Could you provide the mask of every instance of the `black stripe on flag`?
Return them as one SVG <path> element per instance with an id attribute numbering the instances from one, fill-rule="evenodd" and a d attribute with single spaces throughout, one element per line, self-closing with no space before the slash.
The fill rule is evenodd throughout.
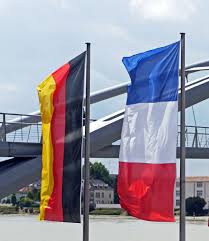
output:
<path id="1" fill-rule="evenodd" d="M 84 82 L 85 58 L 85 52 L 69 62 L 70 68 L 69 76 L 66 81 L 66 105 L 65 140 L 64 149 L 63 172 L 63 185 L 62 194 L 63 216 L 64 222 L 72 222 L 77 223 L 81 222 L 81 216 L 80 218 L 81 208 L 81 176 L 82 154 L 82 134 L 83 104 Z"/>

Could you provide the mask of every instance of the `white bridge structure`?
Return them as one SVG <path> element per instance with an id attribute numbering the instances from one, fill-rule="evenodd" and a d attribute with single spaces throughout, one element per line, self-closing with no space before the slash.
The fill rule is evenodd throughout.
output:
<path id="1" fill-rule="evenodd" d="M 38 111 L 28 114 L 0 113 L 0 157 L 5 158 L 0 163 L 0 199 L 11 193 L 15 192 L 23 187 L 40 179 L 41 169 L 41 119 Z M 90 154 L 92 158 L 118 158 L 119 152 L 119 146 L 118 142 L 120 139 L 124 114 L 124 110 L 120 110 L 97 120 L 91 121 L 90 126 L 90 136 L 91 140 L 90 147 Z M 190 159 L 209 159 L 209 127 L 199 126 L 186 126 L 186 157 Z M 209 75 L 208 75 L 186 83 L 186 109 L 209 98 Z M 90 99 L 91 105 L 126 93 L 129 82 L 93 93 Z M 193 73 L 199 72 L 203 73 L 209 70 L 209 60 L 201 62 L 186 67 L 186 78 Z M 179 157 L 180 151 L 179 145 L 180 131 L 179 127 L 177 142 L 177 158 Z M 179 98 L 181 94 L 181 90 L 179 88 Z M 180 101 L 178 110 L 181 110 Z"/>

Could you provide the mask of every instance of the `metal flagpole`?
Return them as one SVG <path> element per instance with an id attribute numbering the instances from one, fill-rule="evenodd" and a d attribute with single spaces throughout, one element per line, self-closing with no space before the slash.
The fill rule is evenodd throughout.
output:
<path id="1" fill-rule="evenodd" d="M 185 33 L 181 33 L 181 101 L 181 116 L 180 120 L 181 124 L 180 145 L 180 241 L 185 241 L 185 215 L 186 211 L 185 206 Z"/>
<path id="2" fill-rule="evenodd" d="M 83 241 L 89 241 L 89 174 L 90 169 L 89 165 L 90 147 L 90 137 L 89 133 L 90 119 L 90 43 L 86 43 L 87 51 L 86 71 L 86 93 L 85 112 L 85 155 L 84 174 L 84 194 L 83 223 Z"/>

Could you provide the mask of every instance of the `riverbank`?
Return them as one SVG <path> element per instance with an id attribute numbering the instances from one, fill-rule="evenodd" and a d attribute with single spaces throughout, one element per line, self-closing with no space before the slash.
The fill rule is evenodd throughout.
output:
<path id="1" fill-rule="evenodd" d="M 90 215 L 90 219 L 95 220 L 110 220 L 108 219 L 117 220 L 133 220 L 141 222 L 145 222 L 152 223 L 148 221 L 139 220 L 131 216 L 125 215 Z M 202 224 L 207 226 L 208 220 L 208 216 L 192 217 L 187 216 L 186 218 L 186 222 L 189 224 Z M 175 220 L 177 220 L 173 223 L 179 223 L 179 216 L 175 216 Z M 160 224 L 160 222 L 153 222 L 156 223 Z M 208 230 L 209 232 L 209 229 Z"/>
<path id="2" fill-rule="evenodd" d="M 38 214 L 39 212 L 39 208 L 30 207 L 26 208 L 26 207 L 21 209 L 21 208 L 15 206 L 7 205 L 1 205 L 0 208 L 0 215 L 16 214 L 20 214 L 21 215 L 30 213 L 28 214 Z"/>
<path id="3" fill-rule="evenodd" d="M 143 220 L 139 220 L 133 217 L 126 215 L 110 215 L 106 214 L 104 215 L 90 214 L 90 219 L 92 220 L 99 221 L 110 220 L 115 221 L 117 220 L 118 222 L 127 220 L 128 221 L 135 221 L 144 222 Z M 16 213 L 4 214 L 0 213 L 0 218 L 2 219 L 15 218 L 19 218 L 23 220 L 31 217 L 31 218 L 35 220 L 39 220 L 39 219 L 37 214 L 23 213 Z M 186 217 L 186 223 L 189 224 L 195 224 L 207 226 L 208 224 L 208 217 L 206 216 L 202 216 L 200 217 Z M 175 217 L 176 221 L 173 223 L 179 223 L 179 217 L 177 216 Z M 156 223 L 161 223 L 159 222 L 153 222 Z"/>
<path id="4" fill-rule="evenodd" d="M 110 217 L 114 219 L 135 219 L 127 214 L 127 212 L 120 208 L 99 208 L 95 210 L 90 212 L 90 216 L 92 219 L 96 219 L 100 220 L 101 219 L 105 219 L 105 217 L 110 218 Z M 33 215 L 34 216 L 39 214 L 39 209 L 37 208 L 23 208 L 21 211 L 20 207 L 18 210 L 15 206 L 3 205 L 4 206 L 0 206 L 0 215 L 5 216 L 9 215 L 13 216 L 17 216 L 17 217 Z M 187 215 L 186 220 L 188 223 L 196 223 L 200 224 L 202 223 L 204 224 L 208 222 L 208 216 L 193 217 L 188 216 Z M 176 222 L 179 222 L 179 216 L 177 215 L 175 216 Z"/>

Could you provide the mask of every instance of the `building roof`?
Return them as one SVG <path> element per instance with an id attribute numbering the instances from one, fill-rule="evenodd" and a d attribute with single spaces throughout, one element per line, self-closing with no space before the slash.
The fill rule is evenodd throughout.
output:
<path id="1" fill-rule="evenodd" d="M 109 185 L 104 182 L 104 181 L 97 179 L 91 179 L 90 183 L 93 185 L 98 186 L 96 185 L 103 186 L 107 186 Z"/>
<path id="2" fill-rule="evenodd" d="M 189 176 L 187 177 L 186 178 L 186 182 L 209 182 L 209 176 Z M 177 181 L 180 181 L 180 178 L 177 178 Z"/>
<path id="3" fill-rule="evenodd" d="M 18 192 L 19 193 L 26 193 L 30 191 L 29 187 L 25 187 L 21 188 Z"/>
<path id="4" fill-rule="evenodd" d="M 103 181 L 98 179 L 91 179 L 90 182 L 90 188 L 91 190 L 95 189 L 100 190 L 113 190 L 113 188 L 111 187 Z"/>

